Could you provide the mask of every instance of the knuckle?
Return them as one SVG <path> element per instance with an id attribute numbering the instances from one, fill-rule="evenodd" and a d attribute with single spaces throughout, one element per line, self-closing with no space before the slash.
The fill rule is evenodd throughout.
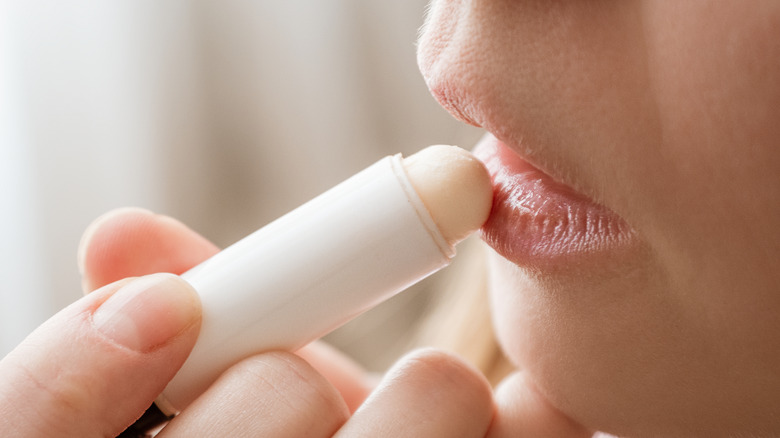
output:
<path id="1" fill-rule="evenodd" d="M 35 392 L 37 400 L 38 421 L 45 428 L 55 427 L 59 424 L 67 424 L 70 419 L 89 414 L 95 397 L 95 390 L 93 380 L 86 375 L 69 372 L 61 369 L 54 363 L 43 377 L 28 368 L 20 364 L 17 368 L 21 379 L 26 380 L 26 385 Z"/>
<path id="2" fill-rule="evenodd" d="M 411 353 L 402 360 L 399 372 L 414 380 L 419 387 L 429 389 L 431 394 L 440 394 L 455 403 L 480 404 L 492 404 L 492 390 L 485 377 L 478 371 L 462 359 L 450 353 L 434 349 L 421 349 Z"/>
<path id="3" fill-rule="evenodd" d="M 229 369 L 224 377 L 229 381 L 235 396 L 245 397 L 261 404 L 266 410 L 272 400 L 275 408 L 293 415 L 297 418 L 308 417 L 316 417 L 322 421 L 332 421 L 334 428 L 346 421 L 348 414 L 346 404 L 336 389 L 301 358 L 291 353 L 283 352 L 270 352 L 248 358 Z M 247 406 L 253 403 L 248 401 Z"/>

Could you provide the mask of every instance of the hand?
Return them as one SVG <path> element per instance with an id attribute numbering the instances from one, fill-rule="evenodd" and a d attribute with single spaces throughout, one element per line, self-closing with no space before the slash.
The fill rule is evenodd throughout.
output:
<path id="1" fill-rule="evenodd" d="M 80 257 L 85 290 L 98 289 L 52 317 L 0 363 L 0 432 L 5 436 L 115 436 L 144 411 L 185 359 L 196 337 L 200 319 L 199 301 L 189 286 L 173 274 L 153 274 L 134 279 L 123 278 L 159 272 L 181 273 L 218 251 L 216 247 L 178 222 L 143 210 L 125 209 L 108 214 L 92 225 L 81 242 Z M 520 377 L 512 378 L 498 392 L 498 408 L 494 408 L 490 389 L 481 375 L 455 357 L 428 349 L 401 359 L 364 403 L 372 384 L 358 366 L 325 344 L 315 343 L 295 354 L 280 352 L 261 353 L 234 366 L 162 431 L 159 437 L 226 436 L 442 436 L 515 436 L 519 430 L 532 431 L 528 436 L 584 436 L 583 430 L 548 405 Z"/>
<path id="2" fill-rule="evenodd" d="M 196 294 L 185 282 L 170 274 L 159 274 L 132 279 L 124 279 L 104 286 L 61 311 L 42 325 L 0 362 L 0 436 L 41 437 L 112 436 L 117 434 L 145 409 L 185 360 L 196 339 L 200 323 L 200 304 Z"/>

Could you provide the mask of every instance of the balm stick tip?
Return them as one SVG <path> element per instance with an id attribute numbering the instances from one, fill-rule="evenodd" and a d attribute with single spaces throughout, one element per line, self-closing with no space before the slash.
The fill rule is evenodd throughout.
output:
<path id="1" fill-rule="evenodd" d="M 404 160 L 405 169 L 411 182 L 446 241 L 453 245 L 462 240 L 481 227 L 488 218 L 492 204 L 492 187 L 489 175 L 483 163 L 467 151 L 455 146 L 436 145 L 426 148 Z"/>

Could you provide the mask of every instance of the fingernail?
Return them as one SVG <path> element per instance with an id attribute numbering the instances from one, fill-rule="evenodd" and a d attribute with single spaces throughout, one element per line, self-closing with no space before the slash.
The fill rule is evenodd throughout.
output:
<path id="1" fill-rule="evenodd" d="M 200 316 L 200 302 L 194 290 L 183 280 L 172 274 L 153 274 L 132 280 L 123 286 L 102 304 L 94 313 L 92 317 L 94 325 L 107 337 L 119 344 L 137 351 L 148 352 L 162 345 L 192 325 Z"/>

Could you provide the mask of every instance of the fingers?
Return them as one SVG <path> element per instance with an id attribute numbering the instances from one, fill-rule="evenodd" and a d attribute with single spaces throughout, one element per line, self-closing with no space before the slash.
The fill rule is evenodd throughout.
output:
<path id="1" fill-rule="evenodd" d="M 489 385 L 480 374 L 454 357 L 439 352 L 423 351 L 407 357 L 390 372 L 378 389 L 348 421 L 349 411 L 336 389 L 303 360 L 288 353 L 266 353 L 242 362 L 228 371 L 205 393 L 168 425 L 158 437 L 163 438 L 183 436 L 220 436 L 329 437 L 338 430 L 336 436 L 375 437 L 421 436 L 430 437 L 482 437 L 488 429 L 494 410 Z"/>
<path id="2" fill-rule="evenodd" d="M 531 384 L 522 373 L 517 373 L 504 380 L 496 391 L 497 412 L 489 433 L 488 438 L 508 438 L 517 436 L 520 430 L 524 436 L 538 438 L 589 438 L 594 434 L 566 416 L 551 405 Z"/>
<path id="3" fill-rule="evenodd" d="M 226 371 L 210 388 L 164 428 L 158 438 L 201 436 L 249 437 L 262 436 L 285 437 L 330 437 L 346 420 L 349 414 L 347 407 L 336 389 L 332 386 L 306 362 L 296 355 L 282 352 L 270 352 L 245 360 Z"/>
<path id="4" fill-rule="evenodd" d="M 85 232 L 79 247 L 79 264 L 83 278 L 83 286 L 85 293 L 125 277 L 144 275 L 157 272 L 182 273 L 216 253 L 219 249 L 204 238 L 181 223 L 169 217 L 155 214 L 146 210 L 135 208 L 124 208 L 109 212 L 94 221 Z"/>
<path id="5" fill-rule="evenodd" d="M 47 437 L 92 437 L 115 436 L 136 419 L 161 391 L 186 358 L 195 341 L 200 323 L 200 304 L 196 294 L 186 282 L 171 274 L 158 274 L 110 284 L 81 299 L 57 314 L 41 326 L 0 362 L 0 432 L 4 436 Z"/>
<path id="6" fill-rule="evenodd" d="M 308 345 L 295 353 L 305 360 L 337 388 L 348 407 L 350 412 L 354 412 L 363 402 L 375 385 L 374 379 L 370 377 L 361 366 L 334 348 L 323 342 L 318 341 Z"/>
<path id="7" fill-rule="evenodd" d="M 105 214 L 92 223 L 82 238 L 79 250 L 79 263 L 82 271 L 85 294 L 95 288 L 124 277 L 160 272 L 182 273 L 216 253 L 218 248 L 183 224 L 169 217 L 136 208 L 122 208 Z M 365 373 L 358 365 L 325 344 L 315 343 L 297 352 L 338 387 L 353 412 L 364 399 L 373 385 L 366 382 Z"/>
<path id="8" fill-rule="evenodd" d="M 393 368 L 375 391 L 338 433 L 338 437 L 400 437 L 409 436 L 432 437 L 483 437 L 492 419 L 494 408 L 489 384 L 478 372 L 455 357 L 432 350 L 425 350 L 410 355 Z"/>

